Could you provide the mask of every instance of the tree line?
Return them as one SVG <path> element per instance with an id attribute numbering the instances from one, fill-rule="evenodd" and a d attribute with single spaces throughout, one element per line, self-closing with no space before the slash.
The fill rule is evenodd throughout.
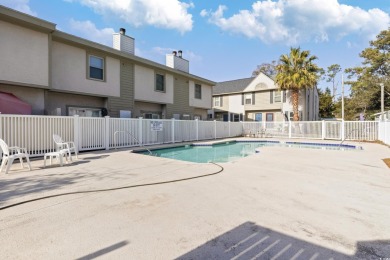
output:
<path id="1" fill-rule="evenodd" d="M 323 80 L 329 84 L 324 90 L 318 89 L 319 95 L 319 114 L 320 118 L 341 118 L 342 114 L 342 100 L 341 93 L 338 92 L 341 84 L 340 78 L 341 74 L 345 75 L 345 87 L 350 89 L 350 94 L 344 97 L 344 120 L 351 120 L 361 119 L 372 120 L 375 113 L 380 112 L 381 108 L 381 89 L 380 85 L 384 84 L 384 90 L 385 110 L 390 109 L 390 28 L 381 32 L 377 35 L 375 40 L 369 42 L 369 47 L 363 50 L 359 55 L 363 60 L 361 65 L 357 67 L 342 69 L 339 64 L 333 64 L 325 69 L 321 68 L 315 64 L 316 56 L 311 55 L 309 51 L 298 48 L 291 48 L 289 54 L 284 54 L 280 56 L 279 60 L 261 64 L 253 71 L 252 76 L 257 76 L 260 72 L 269 76 L 274 79 L 280 90 L 290 90 L 292 94 L 292 101 L 294 116 L 293 120 L 296 121 L 300 120 L 298 110 L 299 98 L 298 94 L 300 90 L 316 87 L 319 81 Z"/>

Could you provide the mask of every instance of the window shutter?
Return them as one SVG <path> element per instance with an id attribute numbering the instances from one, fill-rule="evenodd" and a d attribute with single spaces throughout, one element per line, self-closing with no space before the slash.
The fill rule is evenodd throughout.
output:
<path id="1" fill-rule="evenodd" d="M 283 103 L 286 103 L 287 90 L 284 90 L 283 93 Z"/>
<path id="2" fill-rule="evenodd" d="M 218 97 L 220 98 L 220 107 L 223 107 L 223 96 Z"/>
<path id="3" fill-rule="evenodd" d="M 256 104 L 255 103 L 255 92 L 253 92 L 252 95 L 252 105 Z"/>
<path id="4" fill-rule="evenodd" d="M 270 104 L 273 104 L 273 90 L 271 90 L 270 93 Z"/>
<path id="5" fill-rule="evenodd" d="M 242 105 L 244 105 L 244 93 L 242 93 Z"/>

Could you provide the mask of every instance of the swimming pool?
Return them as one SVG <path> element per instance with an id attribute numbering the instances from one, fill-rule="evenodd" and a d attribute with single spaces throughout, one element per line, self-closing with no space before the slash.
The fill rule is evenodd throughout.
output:
<path id="1" fill-rule="evenodd" d="M 346 145 L 315 143 L 289 142 L 269 141 L 234 141 L 232 142 L 224 142 L 211 145 L 209 144 L 195 144 L 176 147 L 151 150 L 153 156 L 157 156 L 167 158 L 186 161 L 199 163 L 216 162 L 227 162 L 234 161 L 240 158 L 248 156 L 256 153 L 257 148 L 261 147 L 270 146 L 305 148 L 332 150 L 361 150 L 360 146 Z M 145 151 L 141 154 L 150 155 L 149 151 Z"/>

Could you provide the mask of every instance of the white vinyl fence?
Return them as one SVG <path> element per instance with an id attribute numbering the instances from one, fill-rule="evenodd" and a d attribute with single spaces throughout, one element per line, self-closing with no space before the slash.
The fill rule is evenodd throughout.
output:
<path id="1" fill-rule="evenodd" d="M 243 135 L 247 136 L 270 137 L 292 138 L 313 139 L 345 140 L 372 141 L 378 140 L 378 130 L 379 124 L 385 124 L 385 122 L 371 121 L 304 121 L 294 122 L 288 121 L 290 122 L 243 122 Z M 383 136 L 389 136 L 390 132 L 383 128 Z"/>
<path id="2" fill-rule="evenodd" d="M 0 137 L 10 146 L 26 147 L 31 156 L 39 156 L 56 149 L 52 138 L 53 134 L 58 134 L 66 141 L 74 141 L 79 151 L 120 148 L 159 144 L 198 141 L 241 136 L 260 137 L 266 138 L 271 137 L 286 138 L 321 139 L 341 140 L 365 140 L 369 141 L 380 140 L 390 145 L 390 122 L 358 121 L 322 121 L 300 122 L 226 122 L 214 121 L 180 120 L 125 119 L 105 117 L 106 118 L 42 116 L 8 115 L 0 115 Z"/>
<path id="3" fill-rule="evenodd" d="M 379 125 L 378 135 L 378 139 L 388 145 L 390 145 L 390 120 L 388 120 L 384 122 L 380 122 Z"/>

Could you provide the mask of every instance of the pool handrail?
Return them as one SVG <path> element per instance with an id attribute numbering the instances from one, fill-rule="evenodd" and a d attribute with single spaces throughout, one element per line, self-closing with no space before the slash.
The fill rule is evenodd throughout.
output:
<path id="1" fill-rule="evenodd" d="M 150 150 L 141 143 L 140 143 L 138 139 L 133 136 L 130 132 L 126 131 L 115 131 L 114 134 L 114 146 L 116 150 L 117 148 L 117 141 L 116 143 L 117 137 L 116 139 L 117 134 L 122 133 L 124 133 L 128 135 L 139 144 L 140 147 L 142 147 L 147 150 L 150 154 L 151 155 L 153 155 L 151 151 L 152 150 Z"/>

